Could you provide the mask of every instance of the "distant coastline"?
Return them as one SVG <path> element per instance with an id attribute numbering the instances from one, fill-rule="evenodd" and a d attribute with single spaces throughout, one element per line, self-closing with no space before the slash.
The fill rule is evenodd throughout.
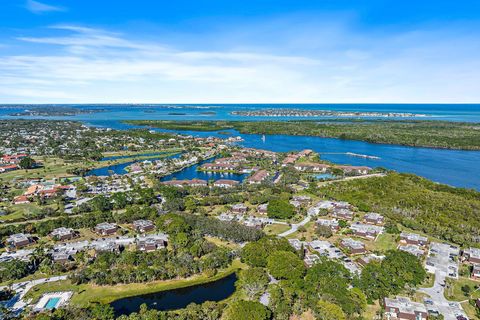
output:
<path id="1" fill-rule="evenodd" d="M 316 110 L 294 109 L 276 109 L 271 108 L 267 109 L 254 110 L 242 111 L 232 111 L 231 114 L 236 115 L 251 117 L 321 117 L 327 116 L 348 117 L 393 117 L 397 118 L 416 117 L 427 117 L 430 115 L 423 114 L 400 112 L 379 112 L 371 111 L 373 112 L 347 111 Z"/>

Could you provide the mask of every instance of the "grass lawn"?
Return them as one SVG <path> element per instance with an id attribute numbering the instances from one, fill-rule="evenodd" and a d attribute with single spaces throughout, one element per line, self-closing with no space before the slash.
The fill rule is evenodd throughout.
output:
<path id="1" fill-rule="evenodd" d="M 120 284 L 112 286 L 100 286 L 88 284 L 75 285 L 69 280 L 55 282 L 42 284 L 35 287 L 28 292 L 26 298 L 30 299 L 34 302 L 38 301 L 41 295 L 47 292 L 58 291 L 73 291 L 72 304 L 80 306 L 85 306 L 92 302 L 109 303 L 115 300 L 126 297 L 162 291 L 196 285 L 215 281 L 231 274 L 246 266 L 238 260 L 235 260 L 229 268 L 219 271 L 215 276 L 209 277 L 205 275 L 198 275 L 185 279 L 179 279 L 160 281 L 156 281 L 147 283 Z"/>
<path id="2" fill-rule="evenodd" d="M 221 239 L 217 237 L 205 236 L 204 238 L 210 242 L 211 242 L 220 247 L 225 247 L 231 249 L 237 249 L 240 247 L 237 243 Z"/>
<path id="3" fill-rule="evenodd" d="M 382 233 L 377 237 L 376 241 L 370 241 L 366 242 L 366 246 L 367 250 L 372 251 L 374 251 L 385 252 L 389 250 L 396 249 L 397 245 L 396 238 L 397 240 L 397 235 L 393 234 Z"/>
<path id="4" fill-rule="evenodd" d="M 290 226 L 281 224 L 273 224 L 265 226 L 264 231 L 267 235 L 277 235 L 286 231 L 290 229 Z"/>
<path id="5" fill-rule="evenodd" d="M 468 301 L 461 304 L 465 312 L 469 318 L 470 319 L 479 319 L 478 315 L 477 314 L 476 307 L 472 306 Z"/>
<path id="6" fill-rule="evenodd" d="M 448 300 L 459 301 L 463 301 L 463 300 L 480 298 L 480 290 L 475 291 L 475 287 L 480 286 L 480 282 L 467 278 L 461 277 L 457 280 L 447 281 L 453 285 L 445 290 L 445 296 Z M 461 288 L 466 285 L 467 285 L 471 288 L 471 292 L 469 296 L 465 296 Z"/>
<path id="7" fill-rule="evenodd" d="M 372 320 L 374 319 L 379 319 L 377 318 L 376 318 L 377 312 L 381 310 L 381 308 L 378 301 L 375 301 L 375 303 L 370 305 L 369 303 L 366 308 L 366 309 L 362 315 L 364 319 Z"/>

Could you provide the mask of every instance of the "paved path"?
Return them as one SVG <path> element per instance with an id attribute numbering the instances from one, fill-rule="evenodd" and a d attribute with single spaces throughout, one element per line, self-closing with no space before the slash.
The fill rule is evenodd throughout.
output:
<path id="1" fill-rule="evenodd" d="M 290 229 L 278 235 L 278 236 L 283 237 L 285 237 L 291 234 L 296 232 L 300 226 L 304 226 L 306 224 L 311 220 L 311 216 L 307 216 L 307 217 L 303 219 L 300 223 L 296 224 L 292 224 Z"/>

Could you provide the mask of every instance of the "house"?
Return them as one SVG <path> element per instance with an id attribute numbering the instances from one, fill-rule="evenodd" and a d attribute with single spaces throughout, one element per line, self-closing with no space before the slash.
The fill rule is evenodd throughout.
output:
<path id="1" fill-rule="evenodd" d="M 338 219 L 347 220 L 352 220 L 354 216 L 354 212 L 350 211 L 352 210 L 341 208 L 339 209 L 335 208 L 332 213 L 332 216 Z"/>
<path id="2" fill-rule="evenodd" d="M 362 166 L 337 166 L 335 167 L 341 170 L 345 173 L 350 174 L 367 174 L 372 170 L 370 167 Z"/>
<path id="3" fill-rule="evenodd" d="M 51 254 L 52 259 L 54 262 L 63 264 L 70 261 L 71 259 L 71 255 L 69 252 L 63 251 L 56 251 Z"/>
<path id="4" fill-rule="evenodd" d="M 18 233 L 9 236 L 6 241 L 7 245 L 7 250 L 11 251 L 12 250 L 19 249 L 28 245 L 33 242 L 32 239 L 31 235 L 22 233 Z"/>
<path id="5" fill-rule="evenodd" d="M 263 182 L 269 175 L 269 174 L 265 169 L 264 171 L 263 169 L 256 172 L 247 179 L 247 183 L 252 184 L 259 184 Z"/>
<path id="6" fill-rule="evenodd" d="M 356 260 L 357 263 L 362 266 L 366 266 L 369 263 L 375 261 L 380 261 L 384 259 L 386 257 L 384 256 L 380 256 L 373 254 L 368 254 L 370 255 L 363 256 Z"/>
<path id="7" fill-rule="evenodd" d="M 30 203 L 30 201 L 27 196 L 23 195 L 19 195 L 21 196 L 16 196 L 13 201 L 13 203 L 17 205 L 18 204 L 25 204 Z"/>
<path id="8" fill-rule="evenodd" d="M 118 226 L 114 223 L 102 222 L 104 223 L 97 224 L 94 230 L 97 234 L 104 236 L 115 234 L 118 228 Z"/>
<path id="9" fill-rule="evenodd" d="M 257 212 L 261 214 L 267 214 L 268 210 L 268 203 L 264 203 L 266 204 L 261 204 L 257 206 Z"/>
<path id="10" fill-rule="evenodd" d="M 421 257 L 425 254 L 425 250 L 421 249 L 419 246 L 412 244 L 409 244 L 401 246 L 398 247 L 399 250 L 407 252 L 420 258 Z"/>
<path id="11" fill-rule="evenodd" d="M 0 173 L 8 172 L 11 171 L 19 169 L 17 165 L 6 165 L 4 166 L 0 166 Z"/>
<path id="12" fill-rule="evenodd" d="M 384 217 L 381 215 L 380 214 L 371 212 L 372 213 L 367 213 L 364 217 L 365 224 L 366 223 L 380 225 L 384 223 Z"/>
<path id="13" fill-rule="evenodd" d="M 234 180 L 225 179 L 221 179 L 219 180 L 218 180 L 213 183 L 214 187 L 227 188 L 235 187 L 235 186 L 239 185 L 239 182 Z"/>
<path id="14" fill-rule="evenodd" d="M 70 240 L 74 238 L 75 237 L 75 233 L 73 229 L 71 228 L 60 227 L 55 229 L 50 233 L 50 237 L 56 240 L 62 241 L 65 240 Z"/>
<path id="15" fill-rule="evenodd" d="M 193 179 L 191 180 L 174 180 L 166 181 L 162 182 L 162 184 L 167 185 L 178 187 L 206 187 L 208 184 L 206 180 L 197 179 Z"/>
<path id="16" fill-rule="evenodd" d="M 383 232 L 384 228 L 380 226 L 373 225 L 356 222 L 351 225 L 350 228 L 354 233 L 357 236 L 365 238 L 374 239 L 381 233 Z"/>
<path id="17" fill-rule="evenodd" d="M 424 236 L 423 236 L 413 233 L 402 232 L 400 236 L 400 240 L 402 243 L 411 244 L 419 246 L 424 246 L 428 244 L 428 238 Z"/>
<path id="18" fill-rule="evenodd" d="M 475 264 L 477 263 L 473 264 L 472 268 L 471 277 L 475 279 L 480 279 L 480 264 Z"/>
<path id="19" fill-rule="evenodd" d="M 304 246 L 304 242 L 299 240 L 300 239 L 288 239 L 288 241 L 293 248 L 298 251 L 299 250 L 301 250 Z"/>
<path id="20" fill-rule="evenodd" d="M 207 171 L 236 171 L 238 168 L 238 164 L 224 163 L 220 163 L 214 162 L 216 163 L 206 163 L 201 166 L 201 169 Z"/>
<path id="21" fill-rule="evenodd" d="M 319 262 L 320 261 L 320 257 L 318 255 L 314 254 L 305 254 L 304 259 L 304 263 L 309 267 L 313 266 L 314 264 Z"/>
<path id="22" fill-rule="evenodd" d="M 340 229 L 338 220 L 334 219 L 317 219 L 316 224 L 320 226 L 324 226 L 331 227 L 329 228 L 333 231 L 337 231 Z"/>
<path id="23" fill-rule="evenodd" d="M 471 263 L 478 264 L 480 264 L 480 250 L 479 248 L 475 248 L 471 247 L 470 248 L 464 251 L 463 255 L 466 260 Z"/>
<path id="24" fill-rule="evenodd" d="M 231 211 L 232 213 L 239 214 L 244 214 L 246 213 L 248 209 L 246 205 L 242 204 L 236 204 L 232 206 Z"/>
<path id="25" fill-rule="evenodd" d="M 168 236 L 162 233 L 158 233 L 160 234 L 153 235 L 149 235 L 144 237 L 140 237 L 136 239 L 136 244 L 137 250 L 149 252 L 152 251 L 165 248 L 167 245 L 168 240 Z"/>
<path id="26" fill-rule="evenodd" d="M 366 249 L 364 244 L 360 241 L 355 240 L 351 238 L 343 238 L 340 243 L 340 247 L 344 248 L 345 249 L 351 254 L 362 254 L 366 252 Z"/>
<path id="27" fill-rule="evenodd" d="M 299 171 L 306 172 L 325 173 L 330 167 L 329 165 L 316 163 L 300 163 L 294 165 L 294 168 Z"/>
<path id="28" fill-rule="evenodd" d="M 426 307 L 422 303 L 412 302 L 409 298 L 405 297 L 396 297 L 395 299 L 385 298 L 383 302 L 385 311 L 385 315 L 386 319 L 405 320 L 426 320 L 428 317 L 428 313 Z"/>
<path id="29" fill-rule="evenodd" d="M 148 220 L 135 220 L 133 223 L 133 227 L 135 231 L 143 233 L 155 230 L 155 226 L 152 221 Z"/>

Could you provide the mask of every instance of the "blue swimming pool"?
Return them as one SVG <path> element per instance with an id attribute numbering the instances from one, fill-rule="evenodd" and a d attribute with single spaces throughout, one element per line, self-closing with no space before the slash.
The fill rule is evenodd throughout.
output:
<path id="1" fill-rule="evenodd" d="M 60 303 L 60 298 L 58 297 L 53 297 L 55 298 L 50 298 L 45 305 L 45 307 L 43 308 L 50 310 L 56 308 L 57 308 L 59 301 Z"/>

